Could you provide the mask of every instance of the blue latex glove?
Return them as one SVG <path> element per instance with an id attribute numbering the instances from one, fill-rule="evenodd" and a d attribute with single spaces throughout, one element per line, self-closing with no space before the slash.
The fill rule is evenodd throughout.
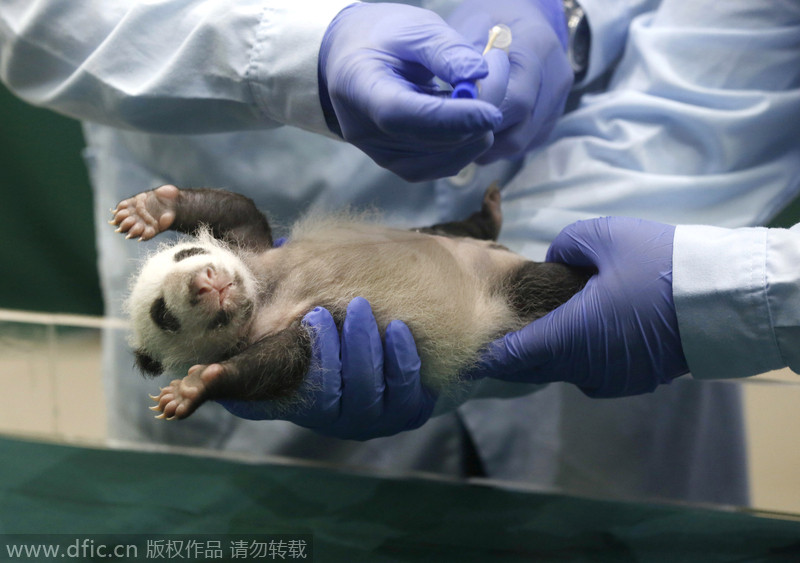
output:
<path id="1" fill-rule="evenodd" d="M 303 320 L 314 332 L 312 367 L 301 389 L 304 401 L 298 410 L 283 413 L 272 403 L 265 401 L 220 401 L 233 415 L 254 420 L 284 419 L 326 435 L 348 439 L 362 440 L 391 435 L 423 425 L 431 415 L 436 401 L 435 395 L 422 386 L 419 373 L 420 361 L 412 335 L 404 323 L 394 320 L 386 329 L 383 344 L 369 304 L 364 298 L 356 298 L 349 304 L 340 336 L 331 314 L 325 308 L 317 308 L 307 314 Z"/>
<path id="2" fill-rule="evenodd" d="M 505 98 L 499 106 L 503 116 L 502 126 L 494 129 L 494 142 L 491 148 L 477 159 L 478 163 L 486 164 L 501 158 L 510 158 L 521 155 L 544 142 L 563 113 L 566 100 L 572 86 L 574 75 L 566 55 L 567 47 L 567 29 L 561 0 L 466 0 L 448 17 L 447 22 L 457 31 L 470 40 L 475 47 L 482 50 L 487 41 L 488 30 L 496 24 L 506 24 L 512 31 L 512 40 L 508 55 L 511 65 Z M 481 84 L 485 88 L 503 77 L 490 74 Z"/>
<path id="3" fill-rule="evenodd" d="M 493 131 L 502 121 L 502 113 L 490 103 L 480 100 L 451 99 L 432 79 L 436 76 L 448 83 L 485 78 L 489 70 L 487 63 L 476 49 L 433 12 L 403 4 L 381 3 L 360 3 L 346 7 L 332 21 L 322 41 L 319 62 L 320 99 L 330 129 L 369 155 L 375 162 L 411 182 L 453 175 L 493 145 Z M 485 42 L 488 29 L 483 32 Z"/>
<path id="4" fill-rule="evenodd" d="M 596 268 L 598 272 L 577 295 L 550 314 L 495 342 L 475 375 L 517 382 L 540 383 L 564 381 L 576 384 L 590 397 L 616 397 L 653 391 L 657 386 L 689 371 L 681 344 L 672 292 L 672 252 L 675 227 L 669 225 L 626 218 L 602 218 L 573 224 L 565 228 L 552 243 L 546 260 L 582 267 Z"/>

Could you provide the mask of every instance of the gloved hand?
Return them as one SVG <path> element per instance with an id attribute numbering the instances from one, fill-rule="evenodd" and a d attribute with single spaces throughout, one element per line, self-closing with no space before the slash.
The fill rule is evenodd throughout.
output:
<path id="1" fill-rule="evenodd" d="M 603 218 L 571 224 L 558 235 L 548 251 L 547 260 L 576 266 L 596 268 L 598 272 L 581 291 L 562 306 L 518 331 L 494 342 L 474 375 L 525 383 L 571 382 L 591 397 L 615 397 L 648 392 L 689 371 L 681 343 L 672 292 L 672 252 L 675 227 L 669 225 L 626 218 Z"/>
<path id="2" fill-rule="evenodd" d="M 487 41 L 489 29 L 498 24 L 505 24 L 511 29 L 512 40 L 508 55 L 512 65 L 505 98 L 499 107 L 503 115 L 502 125 L 494 130 L 494 142 L 491 148 L 477 159 L 478 163 L 486 164 L 502 158 L 509 158 L 521 155 L 544 142 L 552 130 L 557 119 L 563 114 L 565 103 L 573 82 L 573 72 L 566 55 L 567 47 L 567 29 L 561 0 L 466 0 L 446 19 L 449 24 L 482 51 Z M 481 84 L 485 87 L 502 77 L 490 74 Z"/>
<path id="3" fill-rule="evenodd" d="M 500 125 L 502 114 L 492 104 L 479 100 L 451 99 L 436 86 L 434 75 L 451 84 L 464 80 L 479 80 L 487 75 L 488 67 L 480 53 L 433 12 L 403 4 L 381 3 L 358 3 L 343 9 L 329 25 L 322 42 L 319 59 L 320 100 L 330 129 L 363 151 L 377 163 L 408 180 L 416 181 L 454 175 L 492 145 L 494 128 Z"/>
<path id="4" fill-rule="evenodd" d="M 364 440 L 417 428 L 426 422 L 432 413 L 436 400 L 435 395 L 422 386 L 419 373 L 420 361 L 412 335 L 404 323 L 395 320 L 387 327 L 383 344 L 369 304 L 364 298 L 355 298 L 349 305 L 340 336 L 331 314 L 325 308 L 317 308 L 307 314 L 303 320 L 314 332 L 312 367 L 302 387 L 303 403 L 299 409 L 284 413 L 269 401 L 218 401 L 235 416 L 254 420 L 284 419 L 326 435 L 348 439 Z"/>

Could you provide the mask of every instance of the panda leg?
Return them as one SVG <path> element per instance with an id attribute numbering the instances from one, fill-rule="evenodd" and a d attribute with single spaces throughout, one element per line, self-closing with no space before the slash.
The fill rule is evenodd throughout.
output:
<path id="1" fill-rule="evenodd" d="M 502 215 L 500 203 L 501 199 L 500 191 L 496 184 L 492 184 L 484 194 L 481 210 L 474 213 L 464 220 L 437 224 L 429 227 L 420 228 L 415 230 L 422 233 L 455 237 L 467 237 L 485 240 L 497 240 L 502 224 Z"/>
<path id="2" fill-rule="evenodd" d="M 545 315 L 567 301 L 576 293 L 581 290 L 596 271 L 586 268 L 573 267 L 558 263 L 526 261 L 516 267 L 506 276 L 501 285 L 501 290 L 506 296 L 513 310 L 526 322 L 530 322 Z"/>
<path id="3" fill-rule="evenodd" d="M 298 320 L 288 328 L 257 341 L 226 361 L 209 365 L 197 365 L 192 367 L 184 378 L 174 380 L 154 399 L 158 404 L 151 409 L 160 412 L 157 418 L 180 419 L 188 417 L 205 401 L 220 399 L 255 400 L 287 400 L 299 388 L 310 367 L 311 349 L 311 338 L 307 329 Z"/>
<path id="4" fill-rule="evenodd" d="M 127 233 L 127 238 L 138 237 L 142 240 L 147 240 L 166 230 L 171 230 L 191 234 L 203 226 L 209 227 L 214 237 L 253 250 L 265 250 L 272 247 L 271 231 L 266 218 L 256 207 L 252 200 L 239 194 L 217 189 L 180 189 L 170 184 L 149 191 L 143 192 L 120 202 L 112 212 L 113 218 L 109 223 L 118 227 L 118 232 Z"/>

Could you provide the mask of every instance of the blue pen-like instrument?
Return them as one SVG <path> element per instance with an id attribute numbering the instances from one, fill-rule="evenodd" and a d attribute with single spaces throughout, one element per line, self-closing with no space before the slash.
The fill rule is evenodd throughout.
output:
<path id="1" fill-rule="evenodd" d="M 501 49 L 507 52 L 512 40 L 512 35 L 509 27 L 503 24 L 499 24 L 492 27 L 489 31 L 488 40 L 482 55 L 488 53 L 490 49 L 495 48 Z M 477 81 L 471 81 L 468 80 L 459 82 L 454 85 L 451 97 L 455 99 L 458 98 L 475 99 L 478 97 L 479 87 Z"/>

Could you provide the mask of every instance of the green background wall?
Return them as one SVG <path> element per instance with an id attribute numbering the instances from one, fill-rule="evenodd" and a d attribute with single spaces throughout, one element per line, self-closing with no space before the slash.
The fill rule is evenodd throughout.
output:
<path id="1" fill-rule="evenodd" d="M 0 210 L 0 308 L 101 315 L 102 303 L 97 274 L 92 215 L 92 195 L 81 157 L 83 143 L 80 126 L 77 122 L 25 104 L 0 86 L 0 192 L 2 199 Z"/>

